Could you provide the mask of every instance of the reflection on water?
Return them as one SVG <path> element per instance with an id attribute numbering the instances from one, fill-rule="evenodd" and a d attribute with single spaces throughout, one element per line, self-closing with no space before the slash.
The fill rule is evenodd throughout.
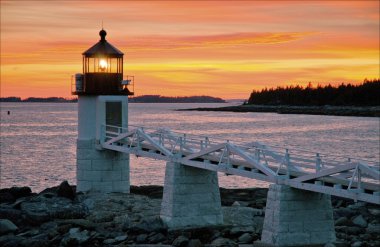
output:
<path id="1" fill-rule="evenodd" d="M 183 108 L 220 106 L 225 104 L 139 104 L 130 104 L 129 121 L 131 125 L 141 125 L 154 128 L 166 128 L 190 134 L 203 135 L 239 142 L 245 142 L 258 141 L 273 145 L 279 145 L 285 147 L 311 150 L 317 152 L 379 161 L 379 118 L 347 117 L 300 115 L 281 115 L 273 113 L 250 113 L 173 111 L 173 109 Z M 39 191 L 49 186 L 57 185 L 63 180 L 67 180 L 71 183 L 75 183 L 75 164 L 77 128 L 77 104 L 73 103 L 1 103 L 1 136 L 0 145 L 1 163 L 0 187 L 19 186 L 28 185 L 35 191 Z M 131 183 L 136 185 L 155 184 L 163 184 L 165 163 L 161 161 L 133 157 L 131 159 Z M 258 181 L 220 174 L 220 186 L 225 187 L 243 187 L 266 186 L 266 183 Z M 9 116 L 6 111 L 12 111 Z"/>

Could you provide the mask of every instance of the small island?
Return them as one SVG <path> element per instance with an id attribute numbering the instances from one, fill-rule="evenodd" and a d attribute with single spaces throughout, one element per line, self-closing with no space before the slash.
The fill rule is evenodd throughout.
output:
<path id="1" fill-rule="evenodd" d="M 214 108 L 204 108 L 182 109 L 180 110 L 209 111 L 251 112 L 272 112 L 282 114 L 299 114 L 322 115 L 349 116 L 380 117 L 380 78 L 373 80 L 365 80 L 362 84 L 356 85 L 346 84 L 342 84 L 336 87 L 329 85 L 323 87 L 319 85 L 315 88 L 310 84 L 304 88 L 300 86 L 293 86 L 272 88 L 259 91 L 254 90 L 251 94 L 249 99 L 243 105 Z"/>

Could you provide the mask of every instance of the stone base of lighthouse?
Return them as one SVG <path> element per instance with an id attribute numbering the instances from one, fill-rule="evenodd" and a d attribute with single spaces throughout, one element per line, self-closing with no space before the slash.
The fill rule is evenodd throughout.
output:
<path id="1" fill-rule="evenodd" d="M 129 161 L 129 154 L 126 154 L 109 150 L 97 150 L 95 139 L 89 140 L 77 139 L 77 191 L 87 192 L 85 191 L 112 192 L 119 192 L 128 193 L 130 192 Z"/>
<path id="2" fill-rule="evenodd" d="M 272 184 L 269 188 L 265 213 L 265 217 L 261 241 L 272 246 L 310 246 L 323 245 L 336 240 L 333 216 L 333 211 L 330 196 L 318 193 L 295 189 L 285 185 L 280 185 Z"/>
<path id="3" fill-rule="evenodd" d="M 166 166 L 165 183 L 160 215 L 162 219 L 170 228 L 174 228 L 215 225 L 222 224 L 223 220 L 218 182 L 217 172 L 191 167 L 172 162 L 168 162 Z"/>

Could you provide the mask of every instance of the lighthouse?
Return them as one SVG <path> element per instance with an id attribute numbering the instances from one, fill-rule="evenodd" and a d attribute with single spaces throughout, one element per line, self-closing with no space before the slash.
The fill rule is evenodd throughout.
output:
<path id="1" fill-rule="evenodd" d="M 127 76 L 124 81 L 123 68 L 123 53 L 106 40 L 106 31 L 102 29 L 99 33 L 100 39 L 97 43 L 83 53 L 83 58 L 82 62 L 83 72 L 75 75 L 75 80 L 72 84 L 72 94 L 78 96 L 78 127 L 77 150 L 77 191 L 120 192 L 129 193 L 130 189 L 129 168 L 129 154 L 122 153 L 103 149 L 101 145 L 104 132 L 113 128 L 128 128 L 128 96 L 133 95 L 134 76 Z"/>

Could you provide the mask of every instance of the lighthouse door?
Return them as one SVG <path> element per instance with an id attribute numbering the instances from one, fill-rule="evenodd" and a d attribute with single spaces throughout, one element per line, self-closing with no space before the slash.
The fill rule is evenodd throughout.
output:
<path id="1" fill-rule="evenodd" d="M 106 125 L 109 125 L 121 127 L 122 125 L 122 102 L 106 102 Z"/>

